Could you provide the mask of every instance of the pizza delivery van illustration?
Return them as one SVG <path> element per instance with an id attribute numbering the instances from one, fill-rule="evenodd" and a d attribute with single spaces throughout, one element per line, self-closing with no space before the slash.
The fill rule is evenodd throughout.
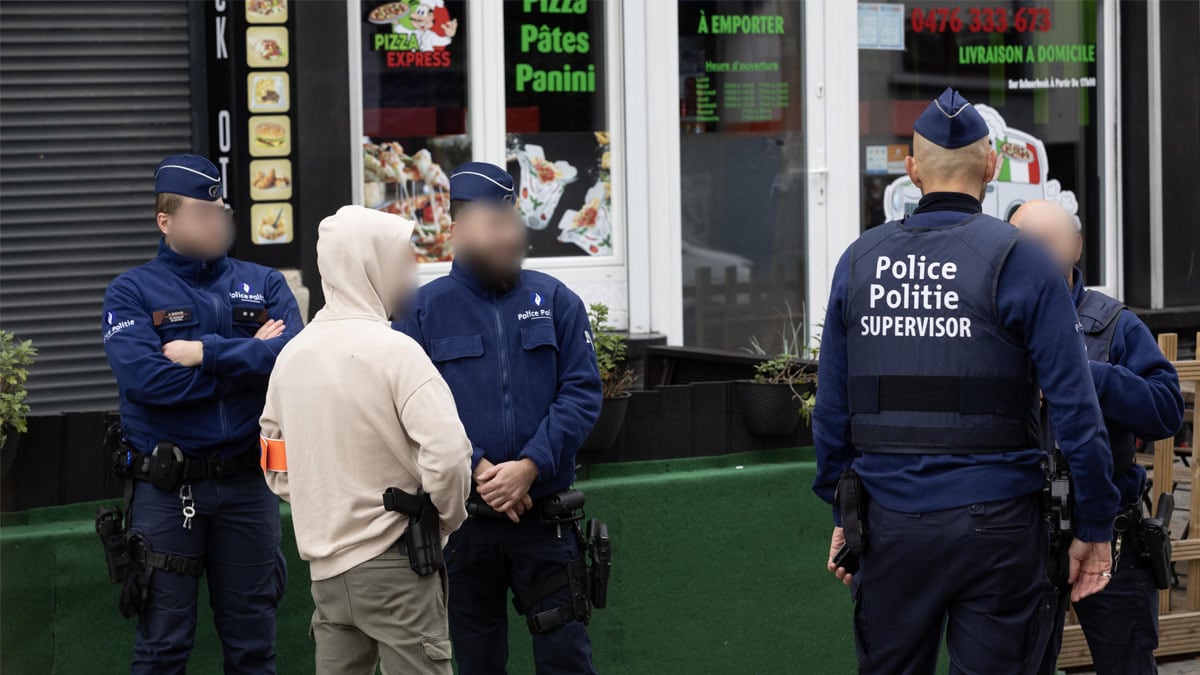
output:
<path id="1" fill-rule="evenodd" d="M 1062 189 L 1060 183 L 1048 177 L 1049 169 L 1043 142 L 1029 133 L 1008 127 L 1003 118 L 995 109 L 985 105 L 975 104 L 976 108 L 988 124 L 991 142 L 998 155 L 998 169 L 996 178 L 988 185 L 983 202 L 983 212 L 1006 221 L 1020 205 L 1033 199 L 1043 199 L 1060 203 L 1070 214 L 1076 214 L 1078 207 L 1074 192 Z M 896 220 L 912 213 L 921 198 L 921 192 L 906 175 L 894 180 L 886 189 L 884 196 L 884 209 L 887 220 Z"/>

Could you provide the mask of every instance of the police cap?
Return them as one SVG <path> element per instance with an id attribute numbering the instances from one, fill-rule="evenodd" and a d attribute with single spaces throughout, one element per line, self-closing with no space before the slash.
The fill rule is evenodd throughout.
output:
<path id="1" fill-rule="evenodd" d="M 914 131 L 934 144 L 947 149 L 961 148 L 989 135 L 988 126 L 978 111 L 957 91 L 948 87 L 939 97 L 931 102 L 914 124 Z"/>
<path id="2" fill-rule="evenodd" d="M 158 166 L 155 173 L 155 194 L 170 193 L 205 201 L 215 201 L 222 197 L 221 175 L 216 166 L 205 157 L 189 154 L 167 156 Z"/>
<path id="3" fill-rule="evenodd" d="M 467 162 L 455 168 L 449 178 L 451 200 L 455 201 L 488 203 L 510 205 L 515 203 L 514 183 L 510 174 L 498 166 L 482 162 Z"/>

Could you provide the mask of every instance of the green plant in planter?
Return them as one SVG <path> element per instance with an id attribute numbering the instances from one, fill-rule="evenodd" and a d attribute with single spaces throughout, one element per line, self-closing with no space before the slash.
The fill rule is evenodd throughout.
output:
<path id="1" fill-rule="evenodd" d="M 18 433 L 27 432 L 26 417 L 30 409 L 25 401 L 26 395 L 25 383 L 28 376 L 27 367 L 32 364 L 36 351 L 29 340 L 20 341 L 10 332 L 0 331 L 0 447 L 5 444 L 10 429 Z"/>
<path id="2" fill-rule="evenodd" d="M 608 323 L 609 308 L 601 302 L 589 305 L 588 312 L 591 334 L 603 388 L 603 397 L 608 398 L 619 398 L 632 388 L 637 376 L 626 363 L 626 337 L 612 328 Z"/>
<path id="3" fill-rule="evenodd" d="M 799 414 L 810 424 L 815 400 L 815 392 L 802 392 L 797 389 L 797 385 L 816 384 L 816 374 L 807 360 L 816 360 L 818 349 L 809 347 L 805 344 L 803 314 L 797 321 L 789 304 L 784 312 L 779 312 L 783 318 L 783 325 L 778 333 L 781 341 L 781 346 L 778 353 L 771 355 L 764 349 L 756 336 L 750 337 L 750 346 L 745 350 L 754 355 L 770 358 L 755 366 L 755 382 L 765 384 L 786 384 L 790 386 L 794 399 L 800 402 Z"/>

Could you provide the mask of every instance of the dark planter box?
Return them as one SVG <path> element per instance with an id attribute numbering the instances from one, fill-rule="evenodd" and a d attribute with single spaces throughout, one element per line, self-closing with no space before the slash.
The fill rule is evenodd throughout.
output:
<path id="1" fill-rule="evenodd" d="M 615 462 L 717 455 L 752 450 L 806 446 L 812 443 L 810 428 L 801 421 L 791 433 L 772 436 L 752 434 L 745 423 L 743 410 L 735 392 L 736 381 L 750 379 L 761 359 L 742 353 L 647 345 L 662 341 L 659 336 L 633 336 L 630 352 L 644 368 L 639 384 L 646 389 L 632 391 L 615 445 L 578 456 L 583 465 Z M 123 487 L 112 472 L 102 444 L 109 414 L 92 412 L 30 417 L 28 432 L 22 435 L 12 467 L 0 476 L 0 511 L 7 512 L 110 498 L 120 499 Z"/>
<path id="2" fill-rule="evenodd" d="M 778 436 L 764 436 L 751 434 L 743 419 L 743 412 L 734 393 L 735 381 L 660 386 L 652 390 L 632 392 L 624 426 L 615 446 L 606 453 L 579 457 L 583 463 L 603 463 L 718 455 L 751 450 L 807 446 L 812 444 L 811 431 L 807 424 L 799 423 L 792 433 Z"/>
<path id="3" fill-rule="evenodd" d="M 651 346 L 645 350 L 644 390 L 632 392 L 624 424 L 615 446 L 607 452 L 580 456 L 581 464 L 648 460 L 717 455 L 743 451 L 806 446 L 812 444 L 811 429 L 801 420 L 790 433 L 775 435 L 752 434 L 744 420 L 745 413 L 735 391 L 738 381 L 753 379 L 755 366 L 764 359 L 743 353 L 680 347 Z"/>
<path id="4" fill-rule="evenodd" d="M 22 435 L 13 464 L 0 478 L 0 511 L 8 512 L 109 498 L 119 498 L 122 494 L 122 485 L 112 472 L 109 459 L 103 449 L 104 432 L 107 427 L 107 413 L 95 412 L 28 417 L 28 432 Z"/>

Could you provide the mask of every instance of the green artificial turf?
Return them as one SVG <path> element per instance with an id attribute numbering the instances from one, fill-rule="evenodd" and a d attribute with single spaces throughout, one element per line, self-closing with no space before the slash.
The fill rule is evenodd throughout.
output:
<path id="1" fill-rule="evenodd" d="M 851 673 L 855 671 L 848 592 L 824 570 L 831 524 L 829 509 L 809 489 L 815 470 L 810 449 L 595 466 L 576 485 L 587 493 L 587 515 L 608 522 L 613 540 L 614 564 L 607 609 L 596 611 L 591 626 L 597 668 L 606 673 Z M 91 525 L 95 504 L 44 509 L 0 517 L 0 668 L 6 675 L 128 672 L 134 622 L 122 620 L 116 609 L 117 589 L 106 582 L 101 549 Z M 289 562 L 289 582 L 278 621 L 278 671 L 283 674 L 312 672 L 312 645 L 307 633 L 312 607 L 306 563 L 297 558 L 289 510 L 284 506 L 284 550 Z M 220 649 L 204 593 L 190 673 L 221 673 Z M 510 673 L 533 673 L 530 638 L 523 622 L 511 617 Z"/>

